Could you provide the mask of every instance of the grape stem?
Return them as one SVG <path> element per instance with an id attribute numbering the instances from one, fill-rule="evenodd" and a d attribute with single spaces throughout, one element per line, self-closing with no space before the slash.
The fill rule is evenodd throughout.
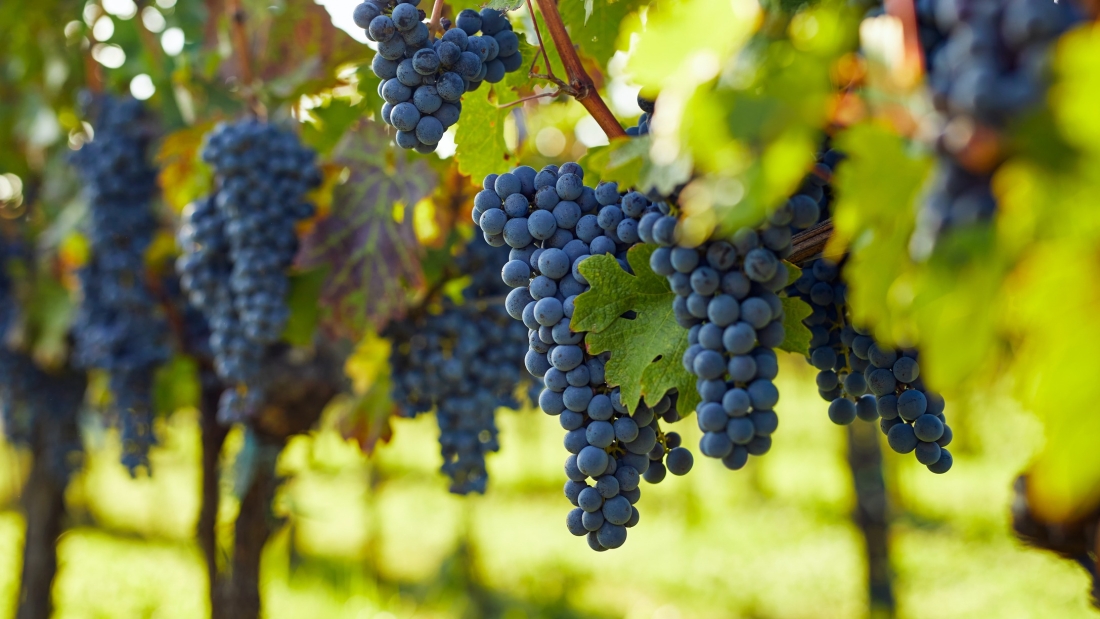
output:
<path id="1" fill-rule="evenodd" d="M 558 90 L 532 95 L 518 99 L 504 105 L 497 105 L 498 109 L 505 109 L 525 102 L 542 98 L 559 96 L 564 91 L 559 88 Z"/>
<path id="2" fill-rule="evenodd" d="M 585 71 L 560 15 L 555 0 L 535 0 L 544 18 L 552 40 L 561 58 L 566 71 L 572 96 L 580 102 L 604 131 L 609 140 L 626 137 L 625 131 L 600 96 L 591 77 Z M 532 12 L 532 21 L 536 23 L 536 33 L 537 23 Z M 547 58 L 547 68 L 549 72 L 549 62 Z M 543 53 L 545 58 L 545 47 Z"/>
<path id="3" fill-rule="evenodd" d="M 428 27 L 430 33 L 442 32 L 442 30 L 440 21 L 441 19 L 444 2 L 444 0 L 435 0 L 433 5 L 430 22 Z"/>

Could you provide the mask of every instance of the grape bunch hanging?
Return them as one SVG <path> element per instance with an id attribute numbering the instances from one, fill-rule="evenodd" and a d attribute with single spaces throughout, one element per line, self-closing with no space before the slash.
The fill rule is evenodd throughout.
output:
<path id="1" fill-rule="evenodd" d="M 522 387 L 523 377 L 516 361 L 524 352 L 526 341 L 524 327 L 512 321 L 496 299 L 504 294 L 499 276 L 504 256 L 479 238 L 474 238 L 455 262 L 458 272 L 471 276 L 472 281 L 463 291 L 464 301 L 461 305 L 444 298 L 438 313 L 426 312 L 390 324 L 384 335 L 391 341 L 392 395 L 404 416 L 410 417 L 435 409 L 440 432 L 439 441 L 443 460 L 442 471 L 452 479 L 451 492 L 458 494 L 485 493 L 488 480 L 485 463 L 486 454 L 499 450 L 495 413 L 498 407 L 519 408 L 517 393 Z"/>
<path id="2" fill-rule="evenodd" d="M 1043 102 L 1051 79 L 1050 57 L 1058 37 L 1086 18 L 1074 2 L 1043 0 L 978 0 L 966 3 L 925 1 L 916 3 L 922 46 L 927 51 L 928 81 L 936 109 L 946 117 L 942 135 L 937 141 L 936 179 L 921 209 L 913 245 L 919 255 L 929 252 L 941 234 L 953 229 L 986 221 L 993 217 L 997 204 L 990 186 L 994 164 L 977 170 L 973 161 L 963 162 L 970 140 L 958 139 L 964 130 L 979 137 L 989 134 L 984 128 L 1003 129 Z"/>
<path id="3" fill-rule="evenodd" d="M 669 472 L 682 476 L 692 468 L 693 458 L 676 433 L 663 433 L 658 420 L 679 421 L 674 392 L 649 405 L 641 401 L 632 413 L 624 406 L 619 389 L 607 386 L 604 373 L 609 354 L 590 355 L 584 345 L 585 334 L 574 332 L 569 325 L 577 296 L 590 288 L 579 267 L 590 256 L 612 254 L 626 271 L 631 271 L 625 252 L 640 241 L 639 226 L 646 216 L 668 213 L 667 203 L 654 203 L 638 192 L 621 193 L 615 183 L 601 183 L 594 189 L 583 185 L 584 170 L 574 162 L 537 171 L 526 165 L 507 173 L 485 177 L 483 188 L 475 197 L 472 216 L 490 245 L 510 248 L 509 259 L 501 271 L 502 281 L 513 289 L 504 301 L 508 314 L 529 328 L 525 365 L 531 374 L 544 380 L 538 404 L 544 412 L 557 417 L 566 434 L 565 495 L 575 507 L 566 517 L 569 532 L 586 537 L 591 548 L 600 551 L 621 546 L 640 517 L 634 505 L 640 497 L 639 479 L 657 483 Z"/>
<path id="4" fill-rule="evenodd" d="M 790 273 L 782 260 L 792 252 L 792 232 L 807 229 L 819 220 L 820 208 L 817 200 L 799 199 L 801 192 L 776 210 L 760 228 L 742 227 L 728 239 L 712 239 L 695 248 L 679 243 L 679 221 L 669 214 L 641 222 L 642 240 L 661 246 L 650 256 L 653 272 L 666 276 L 676 297 L 672 306 L 677 323 L 689 330 L 689 346 L 682 360 L 685 369 L 697 377 L 697 390 L 702 400 L 696 410 L 699 427 L 704 433 L 699 446 L 704 455 L 718 459 L 730 470 L 742 469 L 750 455 L 761 456 L 768 452 L 779 421 L 774 409 L 780 397 L 774 382 L 779 369 L 775 349 L 785 341 L 784 306 L 778 294 L 786 287 Z M 825 179 L 812 175 L 806 180 L 812 185 L 825 184 Z"/>
<path id="5" fill-rule="evenodd" d="M 233 387 L 223 394 L 218 415 L 223 424 L 242 420 L 254 414 L 264 394 L 263 359 L 267 346 L 280 340 L 290 313 L 285 300 L 290 286 L 286 273 L 298 248 L 295 225 L 315 211 L 304 194 L 320 185 L 322 179 L 313 151 L 301 145 L 296 135 L 260 120 L 251 119 L 218 126 L 208 137 L 201 156 L 214 167 L 217 192 L 188 206 L 178 237 L 183 253 L 176 266 L 190 301 L 205 314 L 211 331 L 210 342 L 218 375 Z"/>
<path id="6" fill-rule="evenodd" d="M 377 53 L 372 62 L 372 71 L 380 78 L 379 93 L 385 101 L 381 111 L 382 119 L 397 130 L 395 141 L 401 147 L 423 153 L 433 153 L 447 128 L 459 121 L 462 94 L 475 90 L 484 82 L 497 83 L 509 72 L 517 71 L 523 63 L 518 38 L 505 14 L 498 10 L 487 8 L 478 12 L 468 9 L 459 12 L 454 25 L 437 38 L 429 29 L 424 11 L 417 8 L 420 0 L 367 0 L 355 8 L 353 16 L 356 25 L 364 29 L 367 37 L 378 44 Z"/>
<path id="7" fill-rule="evenodd" d="M 155 369 L 169 357 L 166 323 L 145 281 L 145 252 L 158 225 L 151 207 L 157 190 L 155 169 L 149 161 L 149 148 L 155 133 L 140 101 L 129 98 L 94 97 L 88 104 L 97 111 L 94 115 L 95 138 L 74 154 L 73 162 L 83 181 L 89 202 L 90 259 L 78 273 L 81 295 L 73 330 L 75 338 L 74 357 L 80 367 L 106 369 L 121 431 L 122 463 L 133 473 L 140 467 L 148 467 L 148 449 L 155 441 L 152 429 L 152 389 Z"/>
<path id="8" fill-rule="evenodd" d="M 945 399 L 925 387 L 920 375 L 919 352 L 912 349 L 893 349 L 881 346 L 865 331 L 853 326 L 847 311 L 845 294 L 846 286 L 841 280 L 843 262 L 839 263 L 820 258 L 807 267 L 792 287 L 792 293 L 805 299 L 815 311 L 803 322 L 812 330 L 809 361 L 818 370 L 817 383 L 820 396 L 830 402 L 828 413 L 830 420 L 839 425 L 851 424 L 857 418 L 870 422 L 880 420 L 880 427 L 890 447 L 900 454 L 914 453 L 917 460 L 935 474 L 946 473 L 953 466 L 953 457 L 946 447 L 954 437 L 944 415 Z"/>

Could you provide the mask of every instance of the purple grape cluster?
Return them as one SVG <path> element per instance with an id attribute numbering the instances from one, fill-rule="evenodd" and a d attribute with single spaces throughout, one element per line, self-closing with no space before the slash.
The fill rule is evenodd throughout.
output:
<path id="1" fill-rule="evenodd" d="M 952 229 L 990 221 L 996 210 L 996 200 L 990 188 L 991 172 L 964 166 L 956 156 L 969 145 L 969 136 L 975 135 L 982 127 L 1003 130 L 1044 103 L 1051 78 L 1050 60 L 1056 40 L 1084 17 L 1075 3 L 1047 0 L 919 0 L 916 6 L 922 42 L 926 52 L 929 84 L 936 109 L 945 116 L 945 125 L 936 146 L 939 152 L 934 183 L 921 211 L 912 247 L 919 256 L 928 253 L 941 234 Z"/>
<path id="2" fill-rule="evenodd" d="M 353 16 L 356 25 L 364 29 L 368 38 L 378 43 L 377 53 L 372 63 L 372 70 L 381 80 L 378 93 L 385 101 L 381 111 L 382 119 L 397 130 L 395 141 L 400 147 L 427 154 L 434 151 L 447 128 L 459 120 L 462 94 L 475 90 L 484 82 L 497 83 L 509 72 L 517 71 L 523 63 L 518 38 L 505 14 L 498 10 L 487 8 L 478 12 L 468 9 L 459 12 L 454 25 L 437 38 L 429 30 L 424 11 L 417 8 L 420 0 L 367 0 L 356 7 Z"/>
<path id="3" fill-rule="evenodd" d="M 512 321 L 496 299 L 505 294 L 498 276 L 505 256 L 476 237 L 455 260 L 458 271 L 472 278 L 463 293 L 466 302 L 458 305 L 445 298 L 439 313 L 424 313 L 391 323 L 384 334 L 391 342 L 392 396 L 404 416 L 411 417 L 434 409 L 440 431 L 439 441 L 443 458 L 442 471 L 452 479 L 451 492 L 458 494 L 484 493 L 487 485 L 486 455 L 499 449 L 495 412 L 500 407 L 519 408 L 520 403 L 515 396 L 523 381 L 522 372 L 515 362 L 526 348 L 526 333 L 522 325 Z"/>
<path id="4" fill-rule="evenodd" d="M 152 387 L 155 370 L 170 356 L 165 319 L 145 281 L 145 253 L 158 224 L 151 205 L 157 193 L 156 170 L 150 162 L 150 147 L 156 133 L 142 103 L 132 98 L 95 97 L 88 102 L 94 113 L 95 138 L 74 154 L 73 162 L 82 179 L 89 202 L 91 258 L 79 272 L 81 299 L 74 321 L 74 360 L 79 367 L 106 369 L 119 423 L 122 446 L 122 462 L 132 473 L 148 464 L 148 448 L 156 442 L 152 427 Z"/>
<path id="5" fill-rule="evenodd" d="M 679 434 L 662 432 L 659 420 L 678 421 L 675 392 L 648 406 L 642 401 L 632 413 L 623 405 L 618 388 L 607 387 L 604 370 L 609 354 L 590 355 L 584 345 L 585 334 L 572 331 L 570 324 L 576 297 L 590 288 L 579 266 L 592 255 L 613 255 L 625 271 L 632 272 L 625 253 L 641 240 L 639 227 L 646 216 L 668 213 L 668 204 L 652 202 L 639 192 L 621 192 L 615 183 L 601 183 L 594 189 L 583 184 L 584 170 L 574 162 L 537 171 L 525 165 L 501 175 L 488 175 L 475 199 L 472 216 L 489 245 L 510 248 L 509 259 L 500 272 L 502 281 L 513 289 L 505 299 L 506 312 L 529 328 L 529 348 L 524 363 L 531 374 L 544 380 L 538 404 L 545 413 L 556 416 L 567 433 L 566 495 L 576 508 L 568 516 L 567 525 L 572 534 L 585 535 L 594 550 L 620 547 L 639 516 L 633 506 L 640 496 L 639 478 L 656 484 L 668 473 L 685 475 L 693 465 L 692 453 L 681 446 Z"/>
<path id="6" fill-rule="evenodd" d="M 290 313 L 285 300 L 290 286 L 286 274 L 298 247 L 295 224 L 313 214 L 314 206 L 304 200 L 308 191 L 320 185 L 322 179 L 313 151 L 301 145 L 295 134 L 252 118 L 235 123 L 219 125 L 208 137 L 201 156 L 214 167 L 217 192 L 188 206 L 177 238 L 183 251 L 176 267 L 190 302 L 205 314 L 211 331 L 210 344 L 219 377 L 235 387 L 224 392 L 218 416 L 224 424 L 242 420 L 255 413 L 263 394 L 262 360 L 267 346 L 280 340 Z"/>

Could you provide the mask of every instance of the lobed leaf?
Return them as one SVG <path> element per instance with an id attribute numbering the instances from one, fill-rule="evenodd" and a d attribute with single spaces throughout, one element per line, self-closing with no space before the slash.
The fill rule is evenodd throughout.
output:
<path id="1" fill-rule="evenodd" d="M 413 227 L 412 206 L 431 193 L 437 181 L 436 175 L 426 163 L 390 147 L 389 137 L 379 123 L 363 122 L 355 131 L 349 132 L 335 149 L 334 160 L 348 169 L 348 180 L 334 189 L 332 211 L 304 238 L 296 262 L 296 268 L 307 270 L 329 265 L 331 269 L 320 290 L 321 326 L 332 332 L 357 339 L 369 324 L 380 326 L 404 311 L 405 286 L 421 286 L 423 278 L 420 265 L 420 250 Z"/>
<path id="2" fill-rule="evenodd" d="M 683 417 L 693 412 L 699 399 L 695 386 L 695 377 L 682 367 L 681 359 L 688 346 L 687 338 L 688 332 L 677 324 L 672 309 L 673 295 L 665 278 L 653 273 L 649 266 L 649 259 L 656 246 L 640 244 L 628 250 L 627 260 L 635 274 L 630 274 L 623 270 L 616 259 L 609 255 L 591 257 L 580 266 L 581 272 L 591 285 L 591 289 L 577 298 L 571 325 L 575 331 L 587 331 L 586 344 L 591 355 L 611 351 L 611 357 L 606 366 L 606 377 L 608 385 L 620 387 L 622 402 L 632 411 L 643 396 L 648 403 L 655 403 L 671 389 L 678 389 L 679 395 L 677 407 Z M 636 313 L 632 320 L 622 316 L 630 310 Z"/>

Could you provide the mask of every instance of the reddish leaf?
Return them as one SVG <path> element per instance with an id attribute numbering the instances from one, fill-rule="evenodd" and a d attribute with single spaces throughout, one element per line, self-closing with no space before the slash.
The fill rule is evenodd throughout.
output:
<path id="1" fill-rule="evenodd" d="M 330 269 L 319 300 L 322 311 L 321 326 L 332 333 L 358 339 L 369 324 L 379 328 L 404 311 L 406 286 L 415 288 L 423 284 L 419 246 L 413 227 L 412 208 L 418 201 L 431 194 L 438 178 L 425 162 L 409 158 L 405 152 L 391 147 L 386 133 L 378 123 L 364 122 L 355 130 L 348 133 L 334 151 L 334 162 L 348 168 L 347 182 L 334 188 L 331 214 L 318 223 L 304 239 L 296 264 L 304 270 L 326 265 Z"/>

